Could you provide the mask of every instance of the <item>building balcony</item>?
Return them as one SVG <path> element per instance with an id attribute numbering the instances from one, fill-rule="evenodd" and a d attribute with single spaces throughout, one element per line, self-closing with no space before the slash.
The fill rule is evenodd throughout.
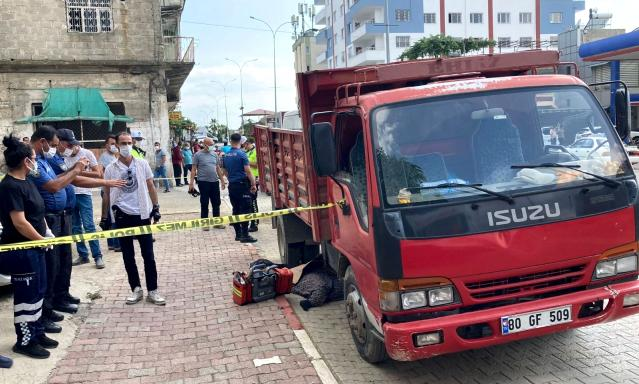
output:
<path id="1" fill-rule="evenodd" d="M 327 61 L 327 53 L 326 51 L 322 51 L 316 58 L 316 64 L 321 64 Z"/>
<path id="2" fill-rule="evenodd" d="M 320 10 L 319 10 L 315 16 L 314 23 L 317 25 L 326 25 L 327 21 L 327 17 L 329 13 L 328 7 L 324 7 Z"/>
<path id="3" fill-rule="evenodd" d="M 328 27 L 322 29 L 318 31 L 317 35 L 315 37 L 316 41 L 315 39 L 316 44 L 327 44 L 328 40 L 332 37 L 332 28 Z"/>
<path id="4" fill-rule="evenodd" d="M 362 15 L 367 15 L 364 17 L 368 17 L 368 15 L 374 14 L 375 10 L 384 10 L 385 6 L 385 0 L 359 0 L 352 5 L 349 11 L 353 20 L 357 20 Z"/>
<path id="5" fill-rule="evenodd" d="M 382 25 L 375 25 L 375 20 L 368 20 L 357 27 L 351 34 L 351 42 L 354 43 L 360 40 L 367 38 L 374 38 L 374 35 L 383 34 L 385 31 L 385 27 Z"/>
<path id="6" fill-rule="evenodd" d="M 167 81 L 167 102 L 174 103 L 180 101 L 180 90 L 194 66 L 195 61 L 194 54 L 194 37 L 166 36 L 163 39 L 165 72 Z"/>
<path id="7" fill-rule="evenodd" d="M 184 8 L 184 6 L 185 0 L 160 0 L 160 4 L 161 8 L 162 11 L 173 10 L 180 10 Z"/>
<path id="8" fill-rule="evenodd" d="M 356 47 L 353 55 L 349 58 L 348 62 L 349 66 L 357 66 L 379 64 L 384 63 L 386 58 L 385 50 L 377 50 L 373 47 Z"/>

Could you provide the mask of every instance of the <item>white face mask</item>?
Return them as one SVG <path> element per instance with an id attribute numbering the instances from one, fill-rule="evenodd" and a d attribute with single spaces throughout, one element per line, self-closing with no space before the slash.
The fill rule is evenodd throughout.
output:
<path id="1" fill-rule="evenodd" d="M 32 160 L 28 159 L 29 163 L 33 164 L 33 168 L 27 167 L 29 170 L 29 175 L 35 177 L 39 177 L 39 173 L 38 166 L 37 162 L 34 163 Z"/>
<path id="2" fill-rule="evenodd" d="M 44 153 L 45 157 L 51 159 L 49 158 L 53 158 L 56 154 L 57 152 L 56 148 L 50 147 L 48 151 Z"/>
<path id="3" fill-rule="evenodd" d="M 118 149 L 116 145 L 111 145 L 109 148 L 109 152 L 113 154 L 117 153 L 118 151 Z"/>
<path id="4" fill-rule="evenodd" d="M 73 153 L 73 150 L 68 148 L 66 148 L 63 153 L 63 156 L 66 157 L 71 157 Z"/>
<path id="5" fill-rule="evenodd" d="M 133 145 L 123 145 L 119 147 L 120 151 L 120 153 L 123 157 L 127 158 L 131 156 L 132 146 Z"/>

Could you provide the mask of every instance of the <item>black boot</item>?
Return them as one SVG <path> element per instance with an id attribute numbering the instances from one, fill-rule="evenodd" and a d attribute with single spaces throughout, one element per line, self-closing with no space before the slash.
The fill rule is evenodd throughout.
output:
<path id="1" fill-rule="evenodd" d="M 61 314 L 57 312 L 52 310 L 49 314 L 48 312 L 45 317 L 49 320 L 53 322 L 59 322 L 64 320 L 64 316 Z"/>
<path id="2" fill-rule="evenodd" d="M 72 304 L 68 302 L 58 302 L 54 303 L 53 308 L 54 309 L 61 312 L 73 314 L 77 312 L 78 310 L 78 305 L 76 304 Z"/>
<path id="3" fill-rule="evenodd" d="M 34 341 L 24 346 L 18 343 L 17 343 L 12 347 L 13 352 L 37 359 L 45 359 L 50 356 L 50 352 L 42 347 L 36 342 Z"/>
<path id="4" fill-rule="evenodd" d="M 43 318 L 41 321 L 42 326 L 44 330 L 44 332 L 49 333 L 59 333 L 62 331 L 62 327 L 56 324 L 50 320 L 48 319 Z"/>
<path id="5" fill-rule="evenodd" d="M 49 349 L 55 349 L 59 344 L 57 341 L 52 339 L 48 337 L 44 334 L 43 334 L 37 338 L 38 342 L 39 345 L 44 348 Z"/>
<path id="6" fill-rule="evenodd" d="M 73 296 L 69 293 L 67 292 L 62 296 L 61 300 L 72 304 L 80 304 L 81 300 L 78 298 Z"/>

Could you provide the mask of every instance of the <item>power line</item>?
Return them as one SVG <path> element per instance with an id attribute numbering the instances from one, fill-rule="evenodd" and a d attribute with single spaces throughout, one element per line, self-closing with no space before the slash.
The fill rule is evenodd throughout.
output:
<path id="1" fill-rule="evenodd" d="M 182 23 L 189 24 L 208 26 L 233 29 L 248 30 L 256 31 L 271 32 L 270 30 L 266 29 L 251 27 L 238 26 L 234 25 L 230 25 L 210 23 L 191 21 L 182 21 Z M 290 34 L 294 33 L 291 31 L 278 31 L 278 33 L 283 33 Z"/>

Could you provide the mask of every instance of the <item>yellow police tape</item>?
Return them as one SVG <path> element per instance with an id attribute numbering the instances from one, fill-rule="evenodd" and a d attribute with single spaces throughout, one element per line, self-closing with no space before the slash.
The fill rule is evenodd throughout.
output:
<path id="1" fill-rule="evenodd" d="M 78 242 L 151 234 L 209 227 L 216 225 L 228 224 L 232 224 L 260 219 L 266 219 L 306 211 L 325 209 L 330 208 L 343 203 L 341 201 L 336 203 L 329 203 L 316 206 L 292 208 L 270 211 L 266 212 L 208 218 L 177 221 L 165 223 L 151 224 L 143 226 L 109 230 L 105 231 L 37 240 L 10 244 L 0 245 L 0 252 L 20 250 L 41 247 L 69 244 Z"/>

